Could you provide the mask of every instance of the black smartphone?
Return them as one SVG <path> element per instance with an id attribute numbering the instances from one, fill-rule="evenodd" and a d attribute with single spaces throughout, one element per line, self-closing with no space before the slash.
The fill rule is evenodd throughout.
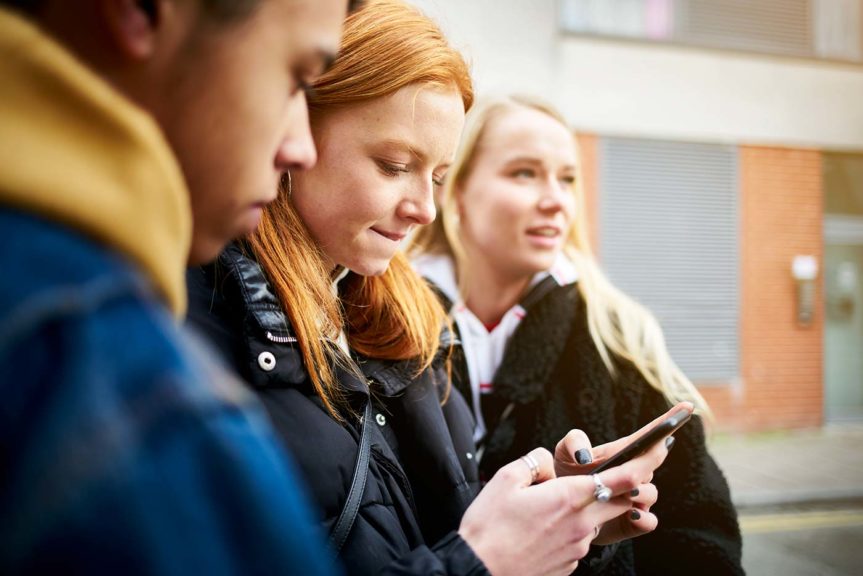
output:
<path id="1" fill-rule="evenodd" d="M 682 410 L 674 413 L 659 423 L 647 432 L 591 471 L 592 475 L 612 467 L 618 466 L 642 454 L 655 444 L 673 433 L 686 423 L 691 418 L 691 412 L 687 410 Z"/>

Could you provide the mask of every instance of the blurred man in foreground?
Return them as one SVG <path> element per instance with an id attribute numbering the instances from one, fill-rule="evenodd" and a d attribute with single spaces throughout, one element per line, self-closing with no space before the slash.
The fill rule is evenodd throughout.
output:
<path id="1" fill-rule="evenodd" d="M 133 574 L 328 573 L 332 567 L 312 526 L 302 491 L 284 489 L 296 485 L 293 471 L 256 405 L 226 373 L 208 369 L 196 344 L 181 334 L 176 325 L 185 308 L 184 269 L 215 257 L 227 241 L 254 228 L 264 205 L 274 198 L 282 171 L 310 167 L 315 161 L 303 88 L 321 74 L 335 55 L 348 0 L 2 0 L 0 10 L 0 226 L 6 238 L 0 248 L 0 391 L 0 470 L 0 573 L 114 573 Z"/>

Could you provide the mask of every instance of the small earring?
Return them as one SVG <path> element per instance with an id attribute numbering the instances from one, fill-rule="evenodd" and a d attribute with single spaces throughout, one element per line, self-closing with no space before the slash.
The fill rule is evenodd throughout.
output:
<path id="1" fill-rule="evenodd" d="M 287 172 L 288 190 L 288 194 L 289 200 L 292 196 L 292 183 L 291 174 L 289 170 Z"/>

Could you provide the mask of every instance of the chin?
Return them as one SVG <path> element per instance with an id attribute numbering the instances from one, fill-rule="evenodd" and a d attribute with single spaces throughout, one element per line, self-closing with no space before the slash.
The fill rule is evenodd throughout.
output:
<path id="1" fill-rule="evenodd" d="M 390 260 L 388 259 L 383 261 L 377 261 L 355 262 L 347 266 L 351 271 L 359 275 L 368 277 L 381 276 L 388 270 Z"/>
<path id="2" fill-rule="evenodd" d="M 540 259 L 533 259 L 525 263 L 524 269 L 531 275 L 547 271 L 555 264 L 555 258 L 542 258 Z"/>
<path id="3" fill-rule="evenodd" d="M 209 238 L 205 239 L 193 239 L 187 262 L 187 266 L 196 266 L 206 264 L 216 259 L 227 244 L 229 240 L 217 240 Z"/>

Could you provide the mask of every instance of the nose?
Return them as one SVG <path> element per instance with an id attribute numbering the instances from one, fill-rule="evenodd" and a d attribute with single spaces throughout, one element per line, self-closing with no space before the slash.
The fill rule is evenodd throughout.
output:
<path id="1" fill-rule="evenodd" d="M 433 187 L 431 181 L 421 184 L 407 199 L 400 203 L 399 216 L 413 221 L 419 225 L 426 225 L 434 221 L 436 214 L 436 210 L 434 199 Z"/>
<path id="2" fill-rule="evenodd" d="M 541 211 L 551 211 L 555 212 L 564 209 L 566 194 L 570 193 L 568 189 L 556 177 L 551 177 L 546 181 L 539 199 L 538 206 Z"/>
<path id="3" fill-rule="evenodd" d="M 291 169 L 302 170 L 311 168 L 317 160 L 317 154 L 310 127 L 308 109 L 304 93 L 300 93 L 288 105 L 282 137 L 277 150 L 274 162 L 277 169 L 283 172 Z"/>

